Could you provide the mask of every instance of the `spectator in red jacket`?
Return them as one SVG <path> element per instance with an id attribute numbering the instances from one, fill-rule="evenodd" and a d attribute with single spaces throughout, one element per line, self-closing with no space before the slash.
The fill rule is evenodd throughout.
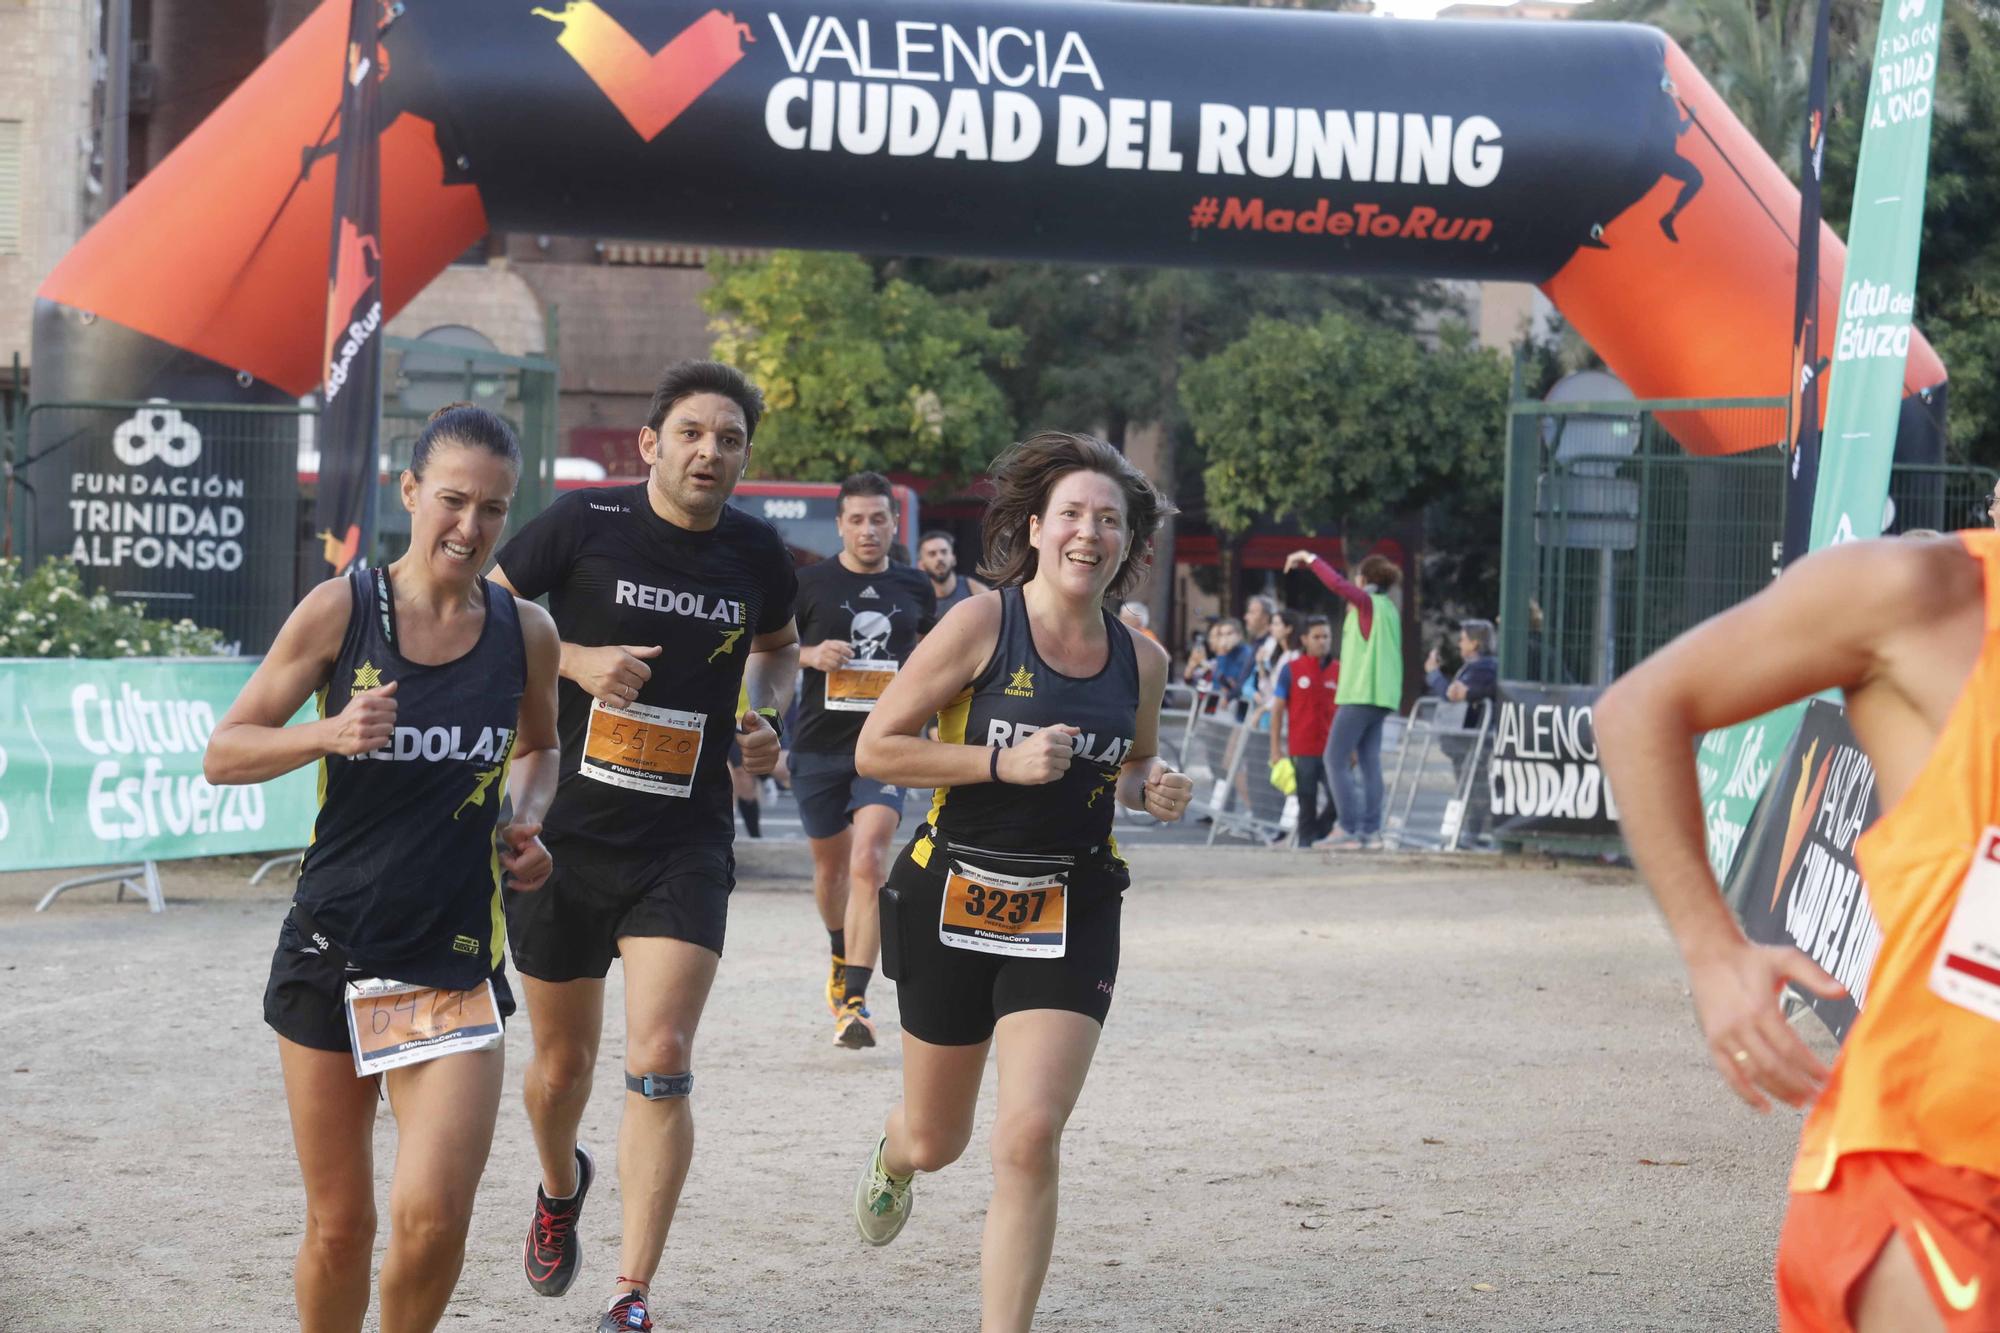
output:
<path id="1" fill-rule="evenodd" d="M 1272 711 L 1271 762 L 1275 764 L 1283 753 L 1292 759 L 1299 805 L 1297 846 L 1308 847 L 1331 832 L 1337 814 L 1323 758 L 1337 707 L 1335 701 L 1340 663 L 1332 654 L 1332 636 L 1328 617 L 1314 615 L 1305 620 L 1302 651 L 1286 662 L 1274 681 L 1273 697 L 1280 705 Z M 1328 800 L 1323 815 L 1319 808 L 1319 798 L 1323 790 Z"/>

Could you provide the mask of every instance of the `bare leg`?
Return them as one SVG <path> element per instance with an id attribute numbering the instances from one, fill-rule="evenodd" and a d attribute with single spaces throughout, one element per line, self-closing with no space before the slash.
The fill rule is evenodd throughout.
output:
<path id="1" fill-rule="evenodd" d="M 533 1040 L 533 1053 L 524 1076 L 523 1095 L 539 1160 L 543 1192 L 552 1198 L 566 1198 L 578 1188 L 576 1150 L 578 1129 L 590 1095 L 602 1028 L 604 981 L 599 978 L 550 983 L 522 975 Z"/>
<path id="2" fill-rule="evenodd" d="M 850 836 L 851 847 L 847 868 L 849 886 L 845 916 L 846 961 L 849 965 L 873 969 L 878 961 L 880 949 L 880 920 L 877 893 L 884 881 L 890 845 L 900 822 L 898 811 L 882 805 L 866 805 L 854 813 Z"/>
<path id="3" fill-rule="evenodd" d="M 813 858 L 815 899 L 824 928 L 830 932 L 841 929 L 848 909 L 848 878 L 853 832 L 850 827 L 831 837 L 808 839 Z"/>
<path id="4" fill-rule="evenodd" d="M 377 1097 L 375 1080 L 357 1078 L 351 1055 L 305 1047 L 280 1036 L 278 1044 L 296 1152 L 306 1193 L 306 1228 L 294 1266 L 295 1291 L 302 1333 L 359 1333 L 369 1302 L 370 1267 L 376 1220 L 372 1170 L 372 1135 Z"/>
<path id="5" fill-rule="evenodd" d="M 392 1071 L 385 1076 L 398 1127 L 399 1143 L 390 1196 L 390 1239 L 380 1278 L 382 1333 L 430 1333 L 442 1318 L 461 1271 L 477 1185 L 489 1156 L 501 1093 L 505 1051 L 497 1049 L 453 1055 Z"/>
<path id="6" fill-rule="evenodd" d="M 919 1171 L 936 1172 L 959 1158 L 970 1140 L 974 1112 L 990 1042 L 961 1046 L 937 1045 L 920 1040 L 906 1032 L 902 1035 L 904 1097 L 889 1114 L 884 1129 L 887 1141 L 883 1151 L 883 1166 L 899 1178 Z"/>
<path id="7" fill-rule="evenodd" d="M 982 1243 L 982 1329 L 989 1333 L 1029 1329 L 1047 1272 L 1057 1220 L 1060 1143 L 1065 1125 L 1081 1091 L 1101 1033 L 1100 1023 L 1084 1015 L 1060 1010 L 1030 1010 L 1003 1016 L 996 1029 L 999 1103 L 991 1147 L 995 1178 Z"/>
<path id="8" fill-rule="evenodd" d="M 621 1125 L 618 1164 L 623 1206 L 623 1236 L 619 1274 L 647 1286 L 656 1273 L 691 1161 L 695 1128 L 688 1097 L 651 1100 L 627 1089 Z M 695 1032 L 719 962 L 718 954 L 680 940 L 651 937 L 620 937 L 626 977 L 627 1041 L 625 1069 L 634 1075 L 690 1073 Z"/>
<path id="9" fill-rule="evenodd" d="M 1892 1235 L 1866 1277 L 1858 1285 L 1851 1312 L 1857 1333 L 1944 1333 L 1945 1326 L 1934 1299 L 1918 1267 L 1918 1262 L 1899 1233 Z"/>

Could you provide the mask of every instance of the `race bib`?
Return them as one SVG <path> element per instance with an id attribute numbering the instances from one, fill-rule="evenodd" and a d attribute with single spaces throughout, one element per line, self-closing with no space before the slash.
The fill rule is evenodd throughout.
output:
<path id="1" fill-rule="evenodd" d="M 2000 1021 L 2000 827 L 1990 826 L 1980 835 L 1971 866 L 1964 880 L 1931 971 L 1930 986 L 1942 999 L 1990 1019 Z"/>
<path id="2" fill-rule="evenodd" d="M 961 862 L 953 862 L 947 876 L 939 924 L 939 940 L 949 947 L 1016 957 L 1061 958 L 1066 946 L 1066 872 L 1046 873 L 1026 877 L 1003 875 Z"/>
<path id="3" fill-rule="evenodd" d="M 345 989 L 350 1042 L 358 1077 L 368 1077 L 393 1069 L 463 1052 L 491 1049 L 499 1044 L 504 1033 L 490 979 L 466 991 L 447 991 L 377 978 L 348 982 Z"/>
<path id="4" fill-rule="evenodd" d="M 613 707 L 593 699 L 584 749 L 578 772 L 583 776 L 630 790 L 682 798 L 690 797 L 706 719 L 704 714 L 637 704 Z"/>
<path id="5" fill-rule="evenodd" d="M 871 711 L 897 672 L 898 663 L 893 660 L 852 660 L 826 676 L 825 707 L 830 711 Z"/>

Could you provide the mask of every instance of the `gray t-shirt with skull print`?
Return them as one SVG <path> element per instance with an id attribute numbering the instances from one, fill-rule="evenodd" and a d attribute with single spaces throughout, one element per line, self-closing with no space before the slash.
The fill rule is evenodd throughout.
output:
<path id="1" fill-rule="evenodd" d="M 935 595 L 928 577 L 918 569 L 893 563 L 875 574 L 856 574 L 835 557 L 799 570 L 796 612 L 801 644 L 809 646 L 834 638 L 852 645 L 855 657 L 840 671 L 830 674 L 806 667 L 797 734 L 791 748 L 799 753 L 852 754 L 869 710 L 936 617 Z"/>

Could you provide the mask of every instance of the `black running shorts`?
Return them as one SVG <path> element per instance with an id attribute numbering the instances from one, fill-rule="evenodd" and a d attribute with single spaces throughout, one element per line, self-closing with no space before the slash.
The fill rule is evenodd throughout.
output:
<path id="1" fill-rule="evenodd" d="M 1102 1024 L 1110 1009 L 1119 961 L 1122 894 L 1130 879 L 1125 865 L 1111 857 L 1084 858 L 1070 876 L 1066 950 L 1061 958 L 1019 958 L 972 951 L 943 944 L 939 928 L 949 854 L 942 845 L 932 845 L 928 867 L 917 864 L 914 852 L 930 831 L 922 826 L 892 865 L 885 890 L 883 932 L 896 931 L 897 968 L 893 974 L 902 1028 L 919 1039 L 937 1045 L 973 1045 L 989 1039 L 999 1018 L 1023 1010 L 1054 1009 L 1084 1014 Z M 885 960 L 893 950 L 885 938 Z"/>
<path id="2" fill-rule="evenodd" d="M 563 842 L 549 845 L 555 868 L 546 883 L 533 893 L 506 889 L 503 900 L 516 967 L 523 975 L 550 982 L 606 977 L 622 936 L 679 939 L 722 954 L 735 862 L 728 844 L 695 844 L 650 853 L 592 852 L 588 845 Z"/>
<path id="3" fill-rule="evenodd" d="M 281 928 L 264 999 L 264 1021 L 280 1035 L 301 1046 L 332 1052 L 352 1053 L 346 1014 L 344 987 L 351 975 L 316 952 L 306 952 L 311 946 L 288 914 Z M 491 973 L 496 1003 L 503 1020 L 515 1013 L 516 1003 L 503 966 Z"/>

